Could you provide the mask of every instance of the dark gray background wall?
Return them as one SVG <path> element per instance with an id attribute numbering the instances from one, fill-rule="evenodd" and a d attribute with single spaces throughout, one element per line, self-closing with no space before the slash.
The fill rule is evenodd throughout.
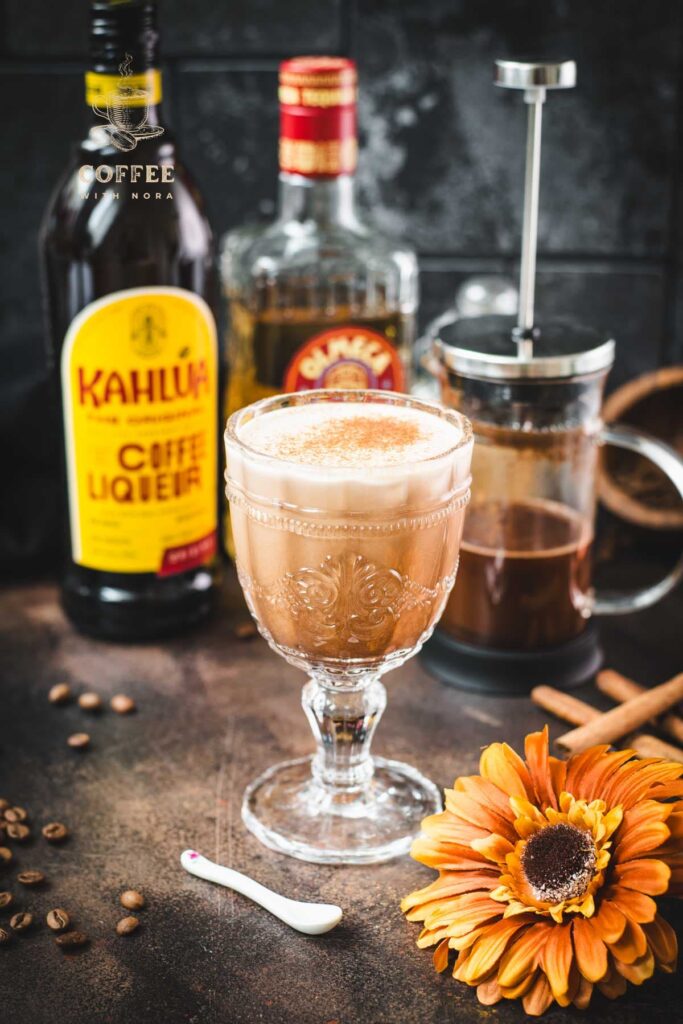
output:
<path id="1" fill-rule="evenodd" d="M 166 105 L 187 159 L 207 196 L 217 232 L 274 209 L 277 169 L 277 65 L 280 58 L 309 51 L 354 55 L 359 64 L 361 88 L 360 116 L 363 149 L 359 175 L 362 199 L 379 225 L 414 242 L 422 255 L 423 322 L 448 303 L 458 282 L 470 273 L 489 270 L 514 272 L 519 241 L 525 121 L 520 98 L 491 86 L 493 58 L 527 52 L 576 58 L 580 82 L 575 92 L 551 96 L 547 107 L 542 190 L 540 288 L 544 308 L 574 314 L 614 332 L 620 342 L 614 381 L 683 357 L 683 228 L 682 133 L 683 5 L 677 0 L 272 0 L 160 0 Z M 87 0 L 2 0 L 0 72 L 4 97 L 0 191 L 0 247 L 2 252 L 0 346 L 22 364 L 42 358 L 42 332 L 35 248 L 40 215 L 73 141 L 82 134 L 87 121 L 81 76 L 86 55 Z"/>

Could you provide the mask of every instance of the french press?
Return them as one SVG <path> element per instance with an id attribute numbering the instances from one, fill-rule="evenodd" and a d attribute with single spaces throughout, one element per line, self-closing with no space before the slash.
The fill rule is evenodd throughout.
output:
<path id="1" fill-rule="evenodd" d="M 528 132 L 518 316 L 453 317 L 450 323 L 441 322 L 434 343 L 443 402 L 470 417 L 475 433 L 472 498 L 466 518 L 457 579 L 437 631 L 422 655 L 429 669 L 443 681 L 459 687 L 493 693 L 521 693 L 542 682 L 567 687 L 584 681 L 599 668 L 602 656 L 594 617 L 603 614 L 623 614 L 647 607 L 668 593 L 683 576 L 683 560 L 658 584 L 633 593 L 600 593 L 592 588 L 592 555 L 598 458 L 601 444 L 613 444 L 642 454 L 665 471 L 683 497 L 683 461 L 672 448 L 631 429 L 602 425 L 601 414 L 602 391 L 615 354 L 614 340 L 570 319 L 537 320 L 534 311 L 542 113 L 547 90 L 574 87 L 577 69 L 573 61 L 554 63 L 496 61 L 495 85 L 522 90 L 528 109 Z"/>

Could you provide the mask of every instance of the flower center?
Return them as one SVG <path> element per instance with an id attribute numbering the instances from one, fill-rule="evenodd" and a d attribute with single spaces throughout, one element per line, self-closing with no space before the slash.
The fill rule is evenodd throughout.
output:
<path id="1" fill-rule="evenodd" d="M 583 895 L 594 873 L 596 861 L 595 849 L 591 834 L 585 830 L 566 824 L 561 823 L 540 829 L 527 840 L 521 859 L 522 868 L 535 898 L 540 901 L 556 903 Z"/>

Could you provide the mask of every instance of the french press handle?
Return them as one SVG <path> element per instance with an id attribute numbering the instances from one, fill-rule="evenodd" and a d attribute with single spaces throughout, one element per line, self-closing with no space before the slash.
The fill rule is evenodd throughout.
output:
<path id="1" fill-rule="evenodd" d="M 599 436 L 599 443 L 611 445 L 634 452 L 645 457 L 665 473 L 683 500 L 683 459 L 672 447 L 645 433 L 623 426 L 604 425 Z M 589 614 L 601 615 L 606 614 L 615 615 L 626 614 L 652 606 L 674 589 L 683 577 L 683 551 L 676 565 L 664 578 L 649 587 L 632 591 L 606 591 L 594 592 L 589 598 L 587 610 Z"/>

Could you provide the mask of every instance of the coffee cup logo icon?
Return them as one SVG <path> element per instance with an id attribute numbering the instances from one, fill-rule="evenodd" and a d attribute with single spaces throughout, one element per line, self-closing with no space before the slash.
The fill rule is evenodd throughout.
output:
<path id="1" fill-rule="evenodd" d="M 114 146 L 123 151 L 129 151 L 135 149 L 140 139 L 148 139 L 161 135 L 164 130 L 161 126 L 148 124 L 151 94 L 149 90 L 138 85 L 140 76 L 132 76 L 132 57 L 127 53 L 124 60 L 119 66 L 119 78 L 114 87 L 104 95 L 104 106 L 93 104 L 93 111 L 107 122 L 103 127 Z"/>

